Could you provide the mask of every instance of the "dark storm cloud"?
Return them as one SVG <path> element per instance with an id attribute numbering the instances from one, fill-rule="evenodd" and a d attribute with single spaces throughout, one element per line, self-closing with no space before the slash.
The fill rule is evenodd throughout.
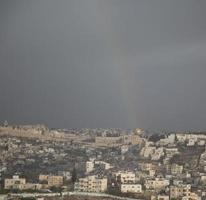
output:
<path id="1" fill-rule="evenodd" d="M 41 1 L 21 0 L 17 1 L 1 0 L 0 6 L 0 120 L 6 119 L 13 123 L 45 123 L 52 127 L 114 127 L 129 128 L 140 127 L 154 129 L 185 130 L 201 130 L 206 129 L 205 121 L 206 107 L 205 79 L 206 69 L 206 2 L 202 0 L 157 0 L 153 1 L 117 0 L 77 0 L 61 1 L 45 0 Z"/>

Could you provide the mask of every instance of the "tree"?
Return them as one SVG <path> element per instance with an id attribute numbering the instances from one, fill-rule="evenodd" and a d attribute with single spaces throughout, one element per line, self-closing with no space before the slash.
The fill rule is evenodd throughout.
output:
<path id="1" fill-rule="evenodd" d="M 177 134 L 175 134 L 175 143 L 179 142 L 178 141 Z"/>
<path id="2" fill-rule="evenodd" d="M 72 178 L 71 179 L 73 184 L 76 182 L 77 178 L 77 172 L 75 167 L 74 166 L 72 173 Z"/>
<path id="3" fill-rule="evenodd" d="M 61 193 L 62 191 L 63 190 L 59 187 L 53 186 L 50 188 L 52 192 L 57 193 Z"/>

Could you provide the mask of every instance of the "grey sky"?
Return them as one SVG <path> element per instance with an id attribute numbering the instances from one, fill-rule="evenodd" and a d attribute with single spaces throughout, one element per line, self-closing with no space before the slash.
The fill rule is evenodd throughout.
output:
<path id="1" fill-rule="evenodd" d="M 147 129 L 188 130 L 206 130 L 206 77 L 206 0 L 92 0 L 20 0 L 16 1 L 8 0 L 0 0 L 0 120 L 7 120 L 12 123 L 44 123 L 52 127 L 111 127 L 130 128 L 139 127 Z"/>

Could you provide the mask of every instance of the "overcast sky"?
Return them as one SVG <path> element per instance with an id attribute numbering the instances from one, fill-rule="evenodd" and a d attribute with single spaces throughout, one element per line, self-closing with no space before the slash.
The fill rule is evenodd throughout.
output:
<path id="1" fill-rule="evenodd" d="M 0 0 L 0 121 L 7 120 L 11 123 L 20 124 L 27 124 L 44 123 L 50 127 L 74 128 L 79 127 L 100 127 L 104 128 L 108 127 L 131 128 L 137 127 L 158 130 L 164 129 L 169 130 L 206 130 L 206 0 L 200 0 L 57 0 Z"/>

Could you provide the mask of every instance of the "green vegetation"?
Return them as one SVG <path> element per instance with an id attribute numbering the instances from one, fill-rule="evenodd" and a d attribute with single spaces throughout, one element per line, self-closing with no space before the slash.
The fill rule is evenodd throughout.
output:
<path id="1" fill-rule="evenodd" d="M 75 167 L 74 166 L 72 173 L 72 178 L 71 179 L 73 184 L 76 182 L 77 178 L 77 172 Z"/>

